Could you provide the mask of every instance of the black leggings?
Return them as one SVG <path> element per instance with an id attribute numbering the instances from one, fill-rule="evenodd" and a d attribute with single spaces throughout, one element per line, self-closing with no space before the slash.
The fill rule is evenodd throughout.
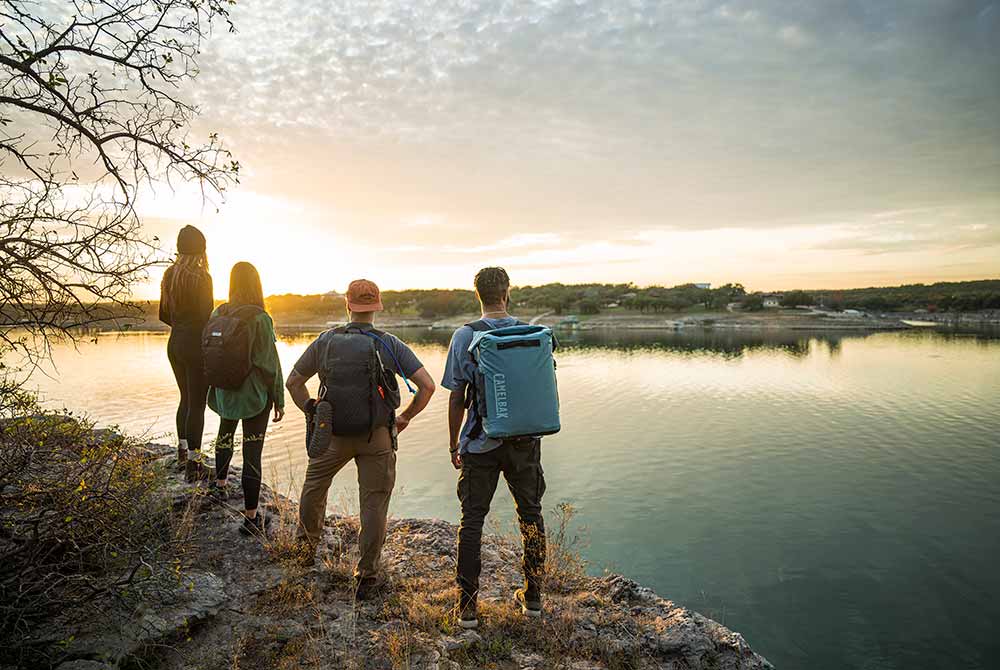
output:
<path id="1" fill-rule="evenodd" d="M 262 478 L 261 458 L 263 445 L 272 404 L 268 403 L 261 413 L 251 418 L 242 419 L 243 427 L 243 465 L 241 482 L 244 494 L 245 509 L 249 510 L 256 509 L 258 505 Z M 226 479 L 233 454 L 234 436 L 239 420 L 222 418 L 216 445 L 216 480 Z"/>
<path id="2" fill-rule="evenodd" d="M 204 373 L 201 349 L 201 329 L 176 328 L 171 331 L 167 346 L 168 358 L 180 392 L 180 401 L 176 416 L 176 426 L 178 438 L 187 441 L 188 448 L 196 451 L 200 450 L 204 428 L 204 417 L 208 388 Z"/>

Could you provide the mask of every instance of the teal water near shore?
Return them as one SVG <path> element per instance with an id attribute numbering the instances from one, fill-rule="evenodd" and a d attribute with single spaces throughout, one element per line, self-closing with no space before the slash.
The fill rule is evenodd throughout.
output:
<path id="1" fill-rule="evenodd" d="M 574 504 L 590 538 L 585 553 L 595 571 L 612 567 L 744 634 L 752 646 L 780 668 L 856 669 L 992 668 L 1000 657 L 994 622 L 1000 619 L 1000 575 L 993 564 L 1000 553 L 1000 338 L 920 331 L 863 335 L 718 332 L 649 333 L 640 331 L 568 333 L 558 354 L 564 430 L 544 441 L 548 509 L 563 499 Z M 95 420 L 166 442 L 172 429 L 176 395 L 161 333 L 99 336 L 96 344 L 55 348 L 55 377 L 33 379 L 48 404 L 88 412 Z M 448 462 L 445 423 L 447 394 L 442 390 L 402 437 L 393 515 L 457 520 L 454 471 Z M 305 468 L 302 419 L 292 410 L 284 422 L 272 427 L 265 450 L 265 478 L 278 489 L 295 493 Z M 449 333 L 401 330 L 435 378 L 440 378 Z M 337 478 L 329 509 L 356 509 L 355 472 L 350 466 Z M 279 349 L 286 372 L 311 338 L 299 334 L 280 340 Z M 508 497 L 501 489 L 493 505 L 502 526 L 512 519 Z M 205 432 L 209 439 L 219 423 L 210 413 Z"/>

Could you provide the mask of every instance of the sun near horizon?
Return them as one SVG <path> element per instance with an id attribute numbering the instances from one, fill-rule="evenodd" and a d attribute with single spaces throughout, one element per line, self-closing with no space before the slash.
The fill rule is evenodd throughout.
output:
<path id="1" fill-rule="evenodd" d="M 241 182 L 221 200 L 203 203 L 197 187 L 159 188 L 139 200 L 145 224 L 170 254 L 177 229 L 190 222 L 206 231 L 217 296 L 224 297 L 231 263 L 245 259 L 259 266 L 267 293 L 317 293 L 344 288 L 353 277 L 370 276 L 386 288 L 468 288 L 472 272 L 485 263 L 506 266 L 516 284 L 634 282 L 639 286 L 739 282 L 754 290 L 825 289 L 1000 277 L 1000 6 L 980 1 L 850 7 L 839 3 L 726 2 L 683 5 L 640 2 L 627 11 L 613 3 L 540 3 L 505 9 L 472 3 L 441 7 L 392 1 L 373 13 L 351 3 L 329 7 L 305 2 L 239 3 L 231 10 L 236 33 L 217 33 L 205 44 L 200 74 L 184 91 L 202 110 L 194 134 L 219 133 L 241 163 Z M 138 297 L 154 297 L 159 276 L 155 272 Z"/>

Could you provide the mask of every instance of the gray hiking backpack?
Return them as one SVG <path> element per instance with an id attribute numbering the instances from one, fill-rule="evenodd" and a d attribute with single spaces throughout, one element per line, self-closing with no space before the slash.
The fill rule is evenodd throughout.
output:
<path id="1" fill-rule="evenodd" d="M 393 370 L 383 364 L 380 348 L 384 343 L 384 333 L 374 329 L 361 329 L 343 326 L 332 330 L 327 342 L 325 357 L 320 373 L 322 384 L 318 400 L 328 402 L 332 409 L 332 435 L 344 436 L 371 435 L 375 428 L 381 426 L 391 427 L 394 423 L 396 410 L 400 405 L 400 389 Z"/>

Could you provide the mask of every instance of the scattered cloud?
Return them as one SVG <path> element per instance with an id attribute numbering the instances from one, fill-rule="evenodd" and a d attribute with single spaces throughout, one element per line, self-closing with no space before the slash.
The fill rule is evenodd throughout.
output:
<path id="1" fill-rule="evenodd" d="M 787 45 L 798 48 L 808 46 L 813 42 L 812 37 L 806 33 L 803 29 L 795 25 L 785 25 L 778 32 L 779 38 Z"/>
<path id="2" fill-rule="evenodd" d="M 376 229 L 378 240 L 402 254 L 442 256 L 446 260 L 419 259 L 425 272 L 452 278 L 454 255 L 505 258 L 533 267 L 548 263 L 551 280 L 573 263 L 592 263 L 591 277 L 617 276 L 610 264 L 644 277 L 695 275 L 716 256 L 696 243 L 669 268 L 653 254 L 637 254 L 651 230 L 673 239 L 716 239 L 734 230 L 766 235 L 790 254 L 810 249 L 842 264 L 861 255 L 891 256 L 947 250 L 951 257 L 967 254 L 969 265 L 1000 275 L 1000 261 L 987 262 L 967 249 L 993 243 L 1000 217 L 1000 2 L 985 0 L 862 3 L 767 0 L 688 1 L 544 0 L 525 2 L 398 0 L 388 2 L 261 0 L 236 5 L 232 13 L 239 32 L 213 36 L 204 53 L 201 76 L 188 92 L 204 109 L 202 128 L 222 131 L 246 169 L 244 189 L 300 207 L 285 217 L 292 224 L 358 246 Z M 765 247 L 728 261 L 735 275 L 773 272 L 791 261 L 771 257 Z M 921 258 L 922 268 L 933 271 L 934 259 Z M 587 245 L 608 239 L 604 250 Z"/>

